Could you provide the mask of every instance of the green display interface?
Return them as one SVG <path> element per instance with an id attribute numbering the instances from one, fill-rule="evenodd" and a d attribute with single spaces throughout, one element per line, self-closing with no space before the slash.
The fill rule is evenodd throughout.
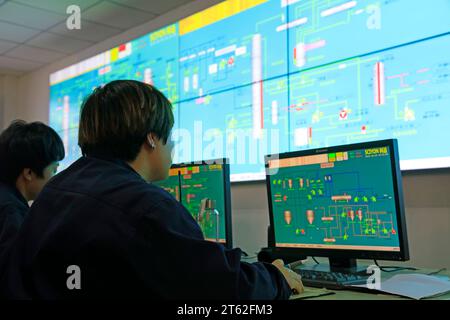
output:
<path id="1" fill-rule="evenodd" d="M 400 251 L 393 178 L 391 163 L 391 151 L 389 147 L 374 148 L 273 160 L 269 161 L 267 170 L 269 175 L 274 229 L 276 246 L 299 248 L 389 251 Z"/>
<path id="2" fill-rule="evenodd" d="M 222 243 L 226 243 L 226 222 L 225 215 L 226 211 L 225 204 L 225 185 L 223 168 L 223 164 L 204 164 L 170 169 L 168 179 L 154 183 L 161 187 L 174 196 L 177 200 L 181 202 L 199 224 L 203 232 L 205 239 Z M 212 214 L 204 213 L 199 217 L 202 199 L 212 199 L 215 203 L 214 207 L 218 212 L 218 218 Z"/>

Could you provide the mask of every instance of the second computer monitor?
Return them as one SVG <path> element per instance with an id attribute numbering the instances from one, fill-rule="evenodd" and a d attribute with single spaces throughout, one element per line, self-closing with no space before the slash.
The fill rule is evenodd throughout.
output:
<path id="1" fill-rule="evenodd" d="M 205 238 L 207 240 L 223 243 L 227 247 L 232 248 L 231 211 L 230 180 L 230 173 L 228 159 L 217 159 L 198 162 L 178 164 L 172 165 L 167 179 L 155 183 L 173 195 L 191 214 L 198 223 L 202 230 Z M 217 209 L 218 216 L 214 216 L 214 210 L 210 209 Z"/>
<path id="2" fill-rule="evenodd" d="M 332 258 L 356 258 L 398 260 L 405 260 L 409 259 L 406 231 L 397 145 L 397 140 L 385 140 L 373 142 L 279 154 L 266 157 L 267 186 L 271 224 L 276 247 L 288 250 L 298 250 L 299 254 L 322 256 Z"/>

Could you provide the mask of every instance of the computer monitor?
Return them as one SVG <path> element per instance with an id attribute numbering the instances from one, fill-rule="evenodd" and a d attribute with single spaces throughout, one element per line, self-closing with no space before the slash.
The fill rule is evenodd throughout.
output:
<path id="1" fill-rule="evenodd" d="M 174 164 L 169 171 L 169 175 L 167 179 L 154 183 L 172 194 L 177 200 L 181 202 L 199 224 L 203 232 L 205 239 L 221 243 L 232 249 L 231 203 L 229 161 L 225 158 L 191 163 Z M 218 216 L 215 215 L 212 210 L 207 209 L 217 209 Z"/>
<path id="2" fill-rule="evenodd" d="M 409 256 L 397 143 L 395 139 L 387 140 L 278 154 L 265 156 L 266 178 L 272 236 L 274 240 L 274 246 L 292 254 L 296 252 L 300 255 L 329 257 L 331 271 L 339 269 L 356 270 L 356 258 L 407 261 Z"/>

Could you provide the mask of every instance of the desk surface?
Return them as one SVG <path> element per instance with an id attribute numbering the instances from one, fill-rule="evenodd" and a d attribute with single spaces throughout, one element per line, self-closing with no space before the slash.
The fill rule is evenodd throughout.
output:
<path id="1" fill-rule="evenodd" d="M 327 295 L 316 297 L 312 297 L 306 299 L 310 300 L 412 300 L 412 299 L 404 297 L 388 294 L 378 293 L 365 292 L 349 290 L 325 290 L 328 292 L 334 292 L 334 294 Z M 409 270 L 394 272 L 382 272 L 381 275 L 382 281 L 387 279 L 395 275 L 402 274 L 414 273 L 429 274 L 438 271 L 437 269 L 420 269 L 416 271 Z M 422 300 L 450 300 L 450 292 L 436 297 L 424 299 Z M 450 277 L 450 271 L 446 269 L 434 275 L 438 276 L 446 276 Z M 309 289 L 308 287 L 305 289 Z"/>
<path id="2" fill-rule="evenodd" d="M 314 290 L 323 291 L 323 293 L 333 293 L 325 295 L 312 297 L 306 297 L 304 298 L 300 296 L 298 299 L 317 300 L 413 300 L 413 299 L 390 294 L 376 293 L 378 291 L 370 292 L 351 290 L 329 290 L 305 287 L 306 290 L 310 291 Z M 450 268 L 443 268 L 441 269 L 428 269 L 408 270 L 404 270 L 393 272 L 381 272 L 381 279 L 382 281 L 399 274 L 409 274 L 413 273 L 428 274 L 432 274 L 436 276 L 447 276 L 450 280 Z M 450 300 L 450 292 L 436 297 L 421 299 L 423 300 Z M 248 262 L 255 262 L 257 261 L 256 257 L 251 257 L 242 260 Z M 303 266 L 314 266 L 314 264 L 308 261 Z M 295 295 L 291 299 L 296 300 Z"/>

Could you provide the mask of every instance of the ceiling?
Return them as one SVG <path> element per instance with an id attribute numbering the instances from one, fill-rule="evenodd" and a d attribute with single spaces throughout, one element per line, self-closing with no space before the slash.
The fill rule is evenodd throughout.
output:
<path id="1" fill-rule="evenodd" d="M 152 19 L 192 0 L 0 0 L 0 74 L 14 74 L 18 75 L 29 72 L 69 55 L 76 53 L 99 42 Z M 69 16 L 66 12 L 66 7 L 75 4 L 81 8 L 81 30 L 69 30 L 66 26 L 66 21 Z"/>

